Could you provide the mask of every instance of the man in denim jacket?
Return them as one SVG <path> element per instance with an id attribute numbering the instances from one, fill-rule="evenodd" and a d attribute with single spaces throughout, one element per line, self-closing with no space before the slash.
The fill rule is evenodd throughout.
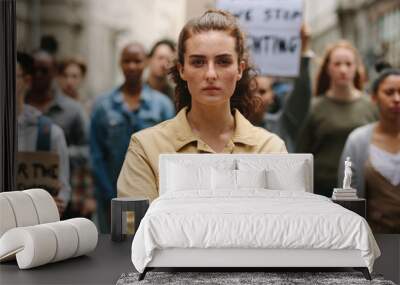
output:
<path id="1" fill-rule="evenodd" d="M 96 103 L 91 117 L 90 138 L 90 144 L 93 173 L 94 173 L 97 203 L 97 209 L 101 233 L 108 233 L 110 228 L 110 200 L 116 196 L 116 183 L 130 140 L 131 135 L 135 132 L 150 127 L 174 116 L 174 108 L 168 97 L 151 88 L 147 84 L 143 84 L 141 78 L 145 66 L 146 54 L 143 46 L 137 43 L 130 43 L 122 50 L 120 63 L 125 79 L 124 83 L 107 95 L 99 99 Z"/>

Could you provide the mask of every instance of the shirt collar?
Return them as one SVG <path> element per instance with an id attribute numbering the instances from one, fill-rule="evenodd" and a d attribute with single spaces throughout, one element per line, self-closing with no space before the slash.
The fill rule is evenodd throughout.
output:
<path id="1" fill-rule="evenodd" d="M 184 107 L 185 108 L 181 109 L 174 119 L 173 122 L 173 130 L 174 128 L 176 135 L 177 133 L 177 140 L 176 149 L 178 150 L 184 146 L 194 141 L 198 141 L 198 138 L 193 132 L 190 126 L 186 116 L 188 108 Z"/>
<path id="2" fill-rule="evenodd" d="M 235 123 L 236 125 L 233 137 L 232 139 L 234 143 L 240 143 L 248 145 L 253 146 L 257 145 L 257 142 L 255 140 L 254 134 L 254 130 L 255 126 L 252 125 L 239 111 L 240 110 L 235 109 L 235 115 L 234 113 L 235 119 Z"/>
<path id="3" fill-rule="evenodd" d="M 152 99 L 151 98 L 151 91 L 152 91 L 149 86 L 146 83 L 142 85 L 142 87 L 140 96 L 140 100 L 141 104 L 140 108 L 145 107 L 143 108 L 147 108 L 152 105 L 151 104 Z M 112 95 L 112 99 L 114 103 L 120 105 L 124 105 L 122 89 L 122 85 L 121 85 L 112 92 L 113 96 Z"/>
<path id="4" fill-rule="evenodd" d="M 185 107 L 175 116 L 173 128 L 177 136 L 176 150 L 180 149 L 184 146 L 194 141 L 199 141 L 199 139 L 193 132 L 191 128 L 187 119 L 187 113 L 188 107 Z M 248 145 L 252 146 L 256 145 L 253 133 L 255 127 L 238 111 L 240 110 L 234 109 L 235 128 L 234 133 L 232 137 L 233 144 L 239 143 Z"/>

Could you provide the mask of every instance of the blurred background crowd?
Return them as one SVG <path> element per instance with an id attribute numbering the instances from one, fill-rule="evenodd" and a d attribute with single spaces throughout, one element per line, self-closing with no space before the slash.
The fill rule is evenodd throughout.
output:
<path id="1" fill-rule="evenodd" d="M 95 221 L 101 232 L 109 232 L 109 201 L 116 196 L 116 183 L 132 133 L 150 127 L 176 115 L 173 99 L 174 87 L 167 73 L 175 57 L 178 33 L 186 21 L 215 6 L 215 0 L 148 0 L 144 1 L 120 0 L 17 0 L 17 52 L 18 151 L 56 151 L 60 158 L 59 192 L 56 202 L 64 218 L 83 216 Z M 396 0 L 305 0 L 300 75 L 296 78 L 257 76 L 255 95 L 262 97 L 262 103 L 251 119 L 254 124 L 279 134 L 285 141 L 289 152 L 308 152 L 314 154 L 316 193 L 330 197 L 333 188 L 340 184 L 340 165 L 346 154 L 357 160 L 357 154 L 351 151 L 349 135 L 353 130 L 379 120 L 398 136 L 385 142 L 385 130 L 376 132 L 378 149 L 371 152 L 371 163 L 385 180 L 377 181 L 371 168 L 367 169 L 370 176 L 362 186 L 357 184 L 360 196 L 371 197 L 371 221 L 386 219 L 382 229 L 380 224 L 375 226 L 375 231 L 400 233 L 400 150 L 398 145 L 400 93 L 398 69 L 383 78 L 381 73 L 390 66 L 400 68 L 400 1 Z M 394 74 L 394 101 L 388 104 L 379 95 L 385 86 L 386 77 Z M 352 138 L 358 146 L 370 141 L 366 138 Z M 367 186 L 384 189 L 368 196 Z M 380 213 L 380 207 L 390 207 L 389 213 Z M 382 113 L 388 114 L 393 111 L 394 115 L 385 118 Z M 388 164 L 394 173 L 387 173 Z M 34 135 L 31 130 L 39 126 Z"/>

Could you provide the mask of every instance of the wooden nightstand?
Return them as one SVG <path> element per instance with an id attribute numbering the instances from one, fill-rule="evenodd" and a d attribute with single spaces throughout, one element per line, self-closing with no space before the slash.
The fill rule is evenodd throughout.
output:
<path id="1" fill-rule="evenodd" d="M 331 199 L 333 202 L 338 204 L 345 208 L 350 210 L 358 214 L 364 218 L 366 218 L 366 199 L 362 198 L 356 198 L 358 199 L 345 200 Z"/>

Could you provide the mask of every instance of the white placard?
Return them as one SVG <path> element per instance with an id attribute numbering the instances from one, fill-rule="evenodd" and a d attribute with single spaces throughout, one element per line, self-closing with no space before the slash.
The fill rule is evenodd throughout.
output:
<path id="1" fill-rule="evenodd" d="M 260 70 L 262 74 L 277 76 L 286 76 L 290 77 L 298 75 L 300 62 L 301 43 L 300 32 L 303 15 L 303 0 L 217 0 L 217 9 L 227 10 L 237 17 L 242 27 L 247 35 L 248 45 L 252 61 Z"/>

